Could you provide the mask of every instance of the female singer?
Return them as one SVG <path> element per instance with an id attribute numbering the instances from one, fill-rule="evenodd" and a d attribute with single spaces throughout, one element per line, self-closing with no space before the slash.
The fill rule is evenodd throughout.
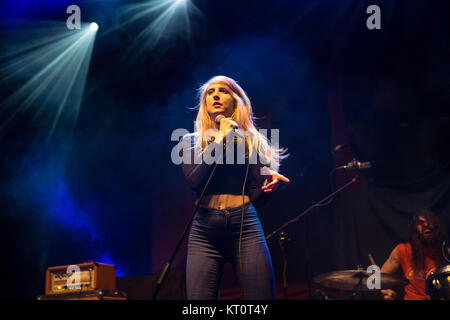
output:
<path id="1" fill-rule="evenodd" d="M 282 181 L 289 182 L 289 179 L 277 172 L 286 150 L 276 149 L 269 144 L 267 139 L 254 126 L 252 107 L 249 99 L 244 91 L 233 79 L 223 76 L 215 76 L 199 88 L 200 97 L 195 132 L 183 137 L 184 142 L 188 141 L 192 161 L 197 156 L 213 156 L 217 166 L 207 161 L 194 161 L 182 164 L 183 173 L 189 185 L 200 196 L 211 173 L 215 168 L 193 221 L 189 235 L 188 246 L 186 278 L 187 282 L 187 298 L 200 300 L 217 299 L 224 265 L 227 261 L 232 264 L 242 289 L 244 299 L 275 299 L 273 268 L 263 230 L 255 207 L 263 206 Z M 234 153 L 228 153 L 229 147 L 234 147 L 234 151 L 245 150 L 245 161 L 234 160 Z M 237 135 L 235 128 L 240 128 Z"/>

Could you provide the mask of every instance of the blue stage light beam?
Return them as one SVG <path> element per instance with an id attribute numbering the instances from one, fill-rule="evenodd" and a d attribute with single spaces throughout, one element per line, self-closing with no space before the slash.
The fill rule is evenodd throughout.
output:
<path id="1" fill-rule="evenodd" d="M 170 39 L 183 37 L 189 41 L 191 37 L 192 26 L 191 19 L 196 18 L 200 19 L 204 17 L 202 12 L 198 9 L 192 1 L 188 0 L 151 0 L 138 3 L 134 3 L 125 5 L 120 8 L 122 16 L 119 22 L 114 29 L 122 28 L 136 22 L 143 24 L 145 26 L 134 38 L 132 46 L 129 50 L 135 57 L 139 57 L 142 52 L 153 48 L 157 45 L 164 39 Z"/>
<path id="2" fill-rule="evenodd" d="M 91 26 L 89 27 L 92 32 L 96 32 L 97 31 L 99 27 L 97 23 L 93 22 L 89 25 Z"/>
<path id="3" fill-rule="evenodd" d="M 0 56 L 0 79 L 10 87 L 15 89 L 13 93 L 0 102 L 0 130 L 6 129 L 19 114 L 29 113 L 37 127 L 48 129 L 47 136 L 47 142 L 59 125 L 66 130 L 73 130 L 77 120 L 84 90 L 98 24 L 82 24 L 81 30 L 69 30 L 64 22 L 26 22 L 2 34 L 7 40 L 6 48 Z"/>

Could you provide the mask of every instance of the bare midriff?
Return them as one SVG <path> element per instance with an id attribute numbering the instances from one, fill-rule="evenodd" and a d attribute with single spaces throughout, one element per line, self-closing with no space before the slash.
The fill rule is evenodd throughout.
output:
<path id="1" fill-rule="evenodd" d="M 200 207 L 206 208 L 223 210 L 240 206 L 244 203 L 245 204 L 249 203 L 250 199 L 248 195 L 244 195 L 244 200 L 242 195 L 224 194 L 220 194 L 218 195 L 208 195 L 203 198 L 200 204 Z"/>

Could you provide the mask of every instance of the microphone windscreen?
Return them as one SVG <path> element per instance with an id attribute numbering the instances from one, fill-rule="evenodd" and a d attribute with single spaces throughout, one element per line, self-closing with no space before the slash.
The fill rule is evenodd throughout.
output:
<path id="1" fill-rule="evenodd" d="M 218 124 L 220 124 L 220 121 L 226 117 L 222 115 L 218 115 L 215 119 L 215 122 Z"/>

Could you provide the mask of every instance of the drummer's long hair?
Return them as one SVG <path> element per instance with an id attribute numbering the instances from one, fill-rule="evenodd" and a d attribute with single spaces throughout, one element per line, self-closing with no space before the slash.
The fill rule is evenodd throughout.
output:
<path id="1" fill-rule="evenodd" d="M 442 243 L 447 240 L 447 235 L 446 231 L 442 226 L 440 220 L 436 214 L 429 210 L 422 210 L 413 217 L 413 221 L 411 225 L 410 240 L 412 248 L 412 265 L 415 272 L 419 272 L 424 270 L 424 249 L 430 249 L 436 258 L 436 267 L 438 268 L 446 264 L 442 251 Z M 419 215 L 426 219 L 428 223 L 433 225 L 433 239 L 430 244 L 426 246 L 423 241 L 421 234 L 420 234 L 417 229 Z"/>

